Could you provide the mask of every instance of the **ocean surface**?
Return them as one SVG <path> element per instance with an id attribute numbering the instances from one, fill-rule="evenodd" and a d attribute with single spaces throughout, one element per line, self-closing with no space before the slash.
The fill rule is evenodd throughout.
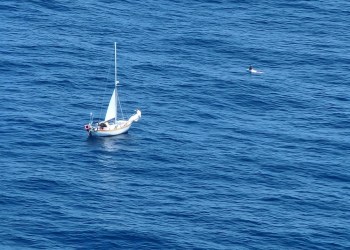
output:
<path id="1" fill-rule="evenodd" d="M 30 0 L 26 1 L 2 0 L 0 6 L 0 249 L 326 249 L 350 249 L 350 2 L 346 0 L 297 0 L 221 1 L 217 0 L 175 1 L 166 0 L 152 1 L 67 0 L 53 1 Z M 118 43 L 118 62 L 119 94 L 126 118 L 137 108 L 142 109 L 142 119 L 133 125 L 128 134 L 100 139 L 89 139 L 84 128 L 92 112 L 96 118 L 103 118 L 113 87 L 114 42 Z M 249 65 L 261 70 L 263 74 L 248 74 Z"/>

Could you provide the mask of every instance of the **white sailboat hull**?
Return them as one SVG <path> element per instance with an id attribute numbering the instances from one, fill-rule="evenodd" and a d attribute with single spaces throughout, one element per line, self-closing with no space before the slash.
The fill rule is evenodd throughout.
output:
<path id="1" fill-rule="evenodd" d="M 108 124 L 108 122 L 103 122 L 101 123 L 94 126 L 91 124 L 85 125 L 85 128 L 90 136 L 99 137 L 105 137 L 118 135 L 122 134 L 127 133 L 133 122 L 137 122 L 141 117 L 141 111 L 136 109 L 136 113 L 133 115 L 127 120 L 119 120 L 114 124 Z M 106 125 L 105 126 L 101 126 L 102 123 Z"/>
<path id="2" fill-rule="evenodd" d="M 131 124 L 127 125 L 129 126 L 124 126 L 122 127 L 98 129 L 94 128 L 89 131 L 90 136 L 101 137 L 105 137 L 118 135 L 122 134 L 127 133 L 129 129 L 131 126 Z"/>

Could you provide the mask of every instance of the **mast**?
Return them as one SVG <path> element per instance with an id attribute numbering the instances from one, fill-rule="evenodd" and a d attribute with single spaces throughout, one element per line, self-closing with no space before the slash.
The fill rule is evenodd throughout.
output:
<path id="1" fill-rule="evenodd" d="M 114 43 L 115 51 L 115 125 L 117 122 L 117 115 L 118 111 L 117 107 L 118 105 L 118 101 L 117 86 L 119 82 L 118 83 L 117 76 L 117 53 L 116 42 Z"/>

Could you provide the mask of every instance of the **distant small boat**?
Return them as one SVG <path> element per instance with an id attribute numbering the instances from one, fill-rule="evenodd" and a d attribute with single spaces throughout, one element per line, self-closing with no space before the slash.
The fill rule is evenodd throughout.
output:
<path id="1" fill-rule="evenodd" d="M 252 74 L 261 74 L 264 72 L 254 69 L 250 66 L 247 70 Z"/>
<path id="2" fill-rule="evenodd" d="M 104 121 L 93 124 L 93 117 L 91 113 L 91 115 L 89 123 L 85 125 L 85 129 L 88 133 L 89 136 L 104 137 L 109 136 L 113 136 L 125 133 L 127 133 L 131 126 L 133 122 L 137 122 L 141 117 L 141 111 L 137 109 L 135 114 L 131 116 L 128 120 L 118 120 L 118 102 L 120 103 L 118 97 L 117 86 L 119 82 L 117 79 L 117 52 L 116 43 L 114 43 L 115 55 L 115 87 L 108 106 L 105 117 Z"/>

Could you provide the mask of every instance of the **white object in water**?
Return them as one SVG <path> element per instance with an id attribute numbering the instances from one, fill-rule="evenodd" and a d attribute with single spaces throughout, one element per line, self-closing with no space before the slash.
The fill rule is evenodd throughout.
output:
<path id="1" fill-rule="evenodd" d="M 92 114 L 89 124 L 85 124 L 85 130 L 88 132 L 89 136 L 103 137 L 107 136 L 111 136 L 127 133 L 133 122 L 137 122 L 141 117 L 141 111 L 137 109 L 135 114 L 131 116 L 128 120 L 123 120 L 125 119 L 118 120 L 117 113 L 118 115 L 118 97 L 117 86 L 119 82 L 117 79 L 117 54 L 116 43 L 114 43 L 115 53 L 115 87 L 108 106 L 106 113 L 105 118 L 103 122 L 99 122 L 94 125 L 92 119 Z M 120 101 L 119 104 L 120 106 Z"/>
<path id="2" fill-rule="evenodd" d="M 264 72 L 251 68 L 253 69 L 247 69 L 250 73 L 255 74 L 261 74 Z"/>

